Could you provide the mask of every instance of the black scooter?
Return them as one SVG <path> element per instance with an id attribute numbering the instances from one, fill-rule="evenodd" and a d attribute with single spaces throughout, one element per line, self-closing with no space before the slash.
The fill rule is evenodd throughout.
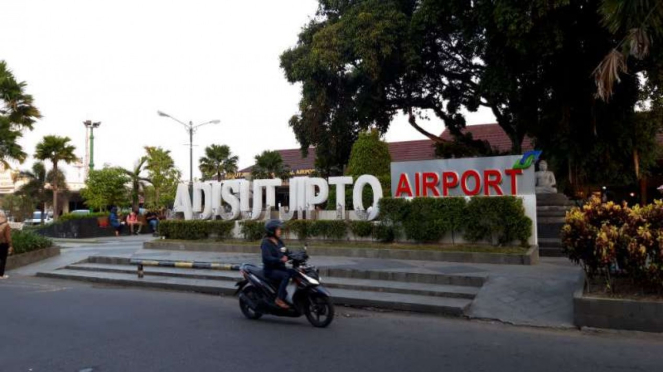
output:
<path id="1" fill-rule="evenodd" d="M 264 314 L 289 317 L 298 317 L 305 315 L 309 322 L 315 327 L 327 327 L 334 319 L 334 308 L 329 291 L 322 286 L 318 271 L 315 267 L 306 265 L 309 257 L 306 251 L 292 252 L 285 250 L 284 252 L 293 269 L 297 271 L 297 275 L 293 276 L 291 284 L 288 291 L 289 295 L 287 301 L 291 307 L 285 310 L 277 306 L 274 302 L 277 296 L 279 283 L 265 277 L 262 268 L 249 264 L 242 264 L 239 269 L 244 279 L 235 284 L 238 288 L 235 294 L 239 294 L 239 304 L 242 312 L 248 319 L 259 319 Z M 290 288 L 294 284 L 295 288 Z"/>

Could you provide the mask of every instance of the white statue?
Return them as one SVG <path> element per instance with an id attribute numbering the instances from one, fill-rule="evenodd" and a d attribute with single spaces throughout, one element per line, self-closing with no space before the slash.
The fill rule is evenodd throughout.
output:
<path id="1" fill-rule="evenodd" d="M 541 160 L 539 164 L 539 171 L 536 172 L 536 183 L 535 192 L 538 194 L 542 194 L 557 193 L 556 182 L 555 177 L 553 173 L 547 170 L 547 161 Z"/>

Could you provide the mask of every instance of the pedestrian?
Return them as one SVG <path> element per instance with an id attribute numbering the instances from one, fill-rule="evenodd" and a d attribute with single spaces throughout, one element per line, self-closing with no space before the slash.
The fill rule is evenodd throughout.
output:
<path id="1" fill-rule="evenodd" d="M 138 215 L 136 211 L 132 210 L 127 218 L 127 225 L 128 223 L 130 229 L 130 233 L 133 235 L 138 235 L 140 232 L 142 225 L 138 219 Z M 135 226 L 137 226 L 136 231 L 133 230 L 135 230 Z"/>
<path id="2" fill-rule="evenodd" d="M 11 235 L 11 229 L 4 211 L 0 211 L 0 280 L 9 278 L 5 273 L 5 269 L 8 255 L 13 254 L 13 249 Z"/>
<path id="3" fill-rule="evenodd" d="M 119 236 L 123 227 L 123 222 L 122 224 L 119 214 L 118 216 L 118 211 L 117 207 L 113 207 L 110 214 L 109 219 L 110 225 L 114 228 L 116 237 L 120 237 Z"/>
<path id="4" fill-rule="evenodd" d="M 146 216 L 146 220 L 153 234 L 154 235 L 158 234 L 157 233 L 159 221 L 157 214 L 154 209 L 150 209 L 147 213 Z"/>

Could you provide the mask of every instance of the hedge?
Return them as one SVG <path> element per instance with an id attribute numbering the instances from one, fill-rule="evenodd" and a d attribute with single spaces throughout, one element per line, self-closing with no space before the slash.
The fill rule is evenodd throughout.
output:
<path id="1" fill-rule="evenodd" d="M 57 219 L 57 222 L 61 222 L 60 223 L 71 220 L 90 219 L 95 219 L 101 217 L 108 217 L 110 213 L 106 212 L 97 212 L 95 213 L 84 214 L 70 213 L 64 214 Z"/>
<path id="2" fill-rule="evenodd" d="M 211 221 L 195 220 L 191 221 L 177 220 L 164 220 L 159 223 L 158 228 L 159 235 L 168 239 L 193 240 L 207 239 L 212 235 L 216 235 L 216 238 L 220 240 L 230 238 L 235 225 L 234 221 Z"/>
<path id="3" fill-rule="evenodd" d="M 20 254 L 25 253 L 36 250 L 47 248 L 52 246 L 53 244 L 52 240 L 37 234 L 31 231 L 13 230 L 11 231 L 12 239 L 12 243 L 14 250 L 14 254 Z"/>
<path id="4" fill-rule="evenodd" d="M 439 242 L 449 232 L 454 242 L 457 233 L 463 233 L 463 237 L 469 241 L 486 241 L 502 244 L 508 244 L 519 240 L 524 246 L 531 235 L 532 221 L 526 216 L 521 199 L 514 197 L 475 197 L 468 201 L 460 196 L 446 198 L 414 198 L 413 200 L 386 198 L 380 200 L 380 222 L 332 220 L 293 220 L 285 222 L 285 230 L 299 239 L 322 238 L 333 240 L 345 239 L 349 230 L 355 237 L 364 238 L 371 237 L 375 240 L 383 242 L 392 242 L 403 237 L 421 243 Z M 225 239 L 229 237 L 234 226 L 232 221 L 164 221 L 159 225 L 160 235 L 173 239 L 205 239 L 211 234 L 216 234 L 218 239 Z M 264 235 L 264 221 L 241 221 L 241 232 L 245 240 L 253 241 L 261 239 Z"/>
<path id="5" fill-rule="evenodd" d="M 461 197 L 433 198 L 415 198 L 411 200 L 399 198 L 384 198 L 380 200 L 380 215 L 383 222 L 381 238 L 388 238 L 388 232 L 398 236 L 402 232 L 409 239 L 419 242 L 435 242 L 440 240 L 447 232 L 451 232 L 453 240 L 458 232 L 463 231 L 465 239 L 473 242 L 483 240 L 505 244 L 519 240 L 524 246 L 531 235 L 532 222 L 526 215 L 520 198 L 506 196 L 504 197 L 474 197 L 468 201 Z"/>

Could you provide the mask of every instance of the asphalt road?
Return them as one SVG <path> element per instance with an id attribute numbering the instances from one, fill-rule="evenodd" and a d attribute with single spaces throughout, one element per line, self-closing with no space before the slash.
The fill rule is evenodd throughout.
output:
<path id="1" fill-rule="evenodd" d="M 247 320 L 240 314 L 236 299 L 195 294 L 110 287 L 35 278 L 14 277 L 0 283 L 0 372 L 75 371 L 308 371 L 385 371 L 538 371 L 663 371 L 663 335 L 619 334 L 588 334 L 575 331 L 553 331 L 401 313 L 381 313 L 339 308 L 339 316 L 329 329 L 314 329 L 304 319 L 264 318 L 258 321 Z"/>

